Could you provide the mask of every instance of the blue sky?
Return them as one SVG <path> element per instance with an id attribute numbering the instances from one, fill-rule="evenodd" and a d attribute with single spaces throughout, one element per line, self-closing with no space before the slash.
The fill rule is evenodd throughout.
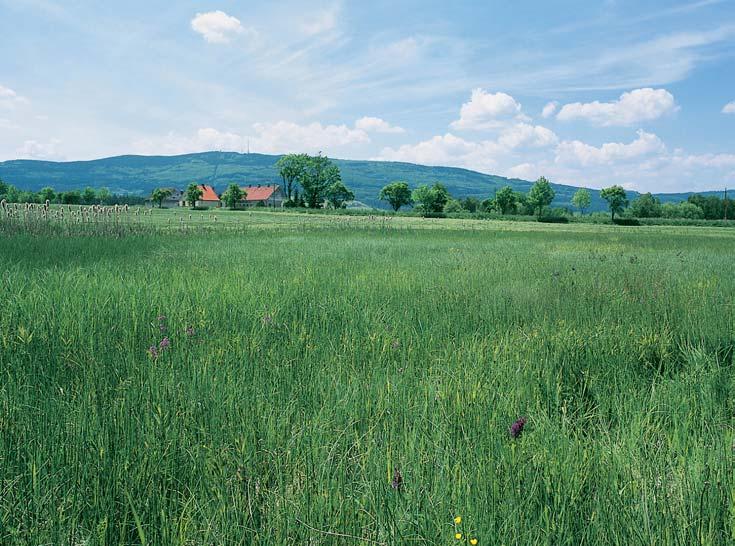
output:
<path id="1" fill-rule="evenodd" d="M 643 191 L 701 190 L 735 186 L 735 0 L 630 1 L 626 0 L 438 2 L 430 1 L 315 2 L 157 1 L 99 2 L 72 0 L 0 0 L 0 160 L 20 158 L 76 160 L 123 154 L 172 154 L 209 150 L 251 151 L 266 153 L 322 151 L 332 157 L 391 160 L 464 167 L 484 172 L 529 179 L 544 175 L 556 182 L 599 187 L 615 183 Z"/>

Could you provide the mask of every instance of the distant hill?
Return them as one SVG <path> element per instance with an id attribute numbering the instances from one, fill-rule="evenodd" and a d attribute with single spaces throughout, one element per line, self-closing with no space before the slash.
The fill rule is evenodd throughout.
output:
<path id="1" fill-rule="evenodd" d="M 57 162 L 30 160 L 13 160 L 0 163 L 0 179 L 26 190 L 38 190 L 47 185 L 61 191 L 86 187 L 108 187 L 113 193 L 147 194 L 155 187 L 170 186 L 182 188 L 192 181 L 213 185 L 218 191 L 223 191 L 229 183 L 252 184 L 281 183 L 274 165 L 281 156 L 227 152 L 204 152 L 174 156 L 120 156 L 89 161 Z M 496 190 L 508 184 L 518 191 L 527 192 L 533 182 L 480 173 L 462 168 L 425 166 L 407 163 L 360 160 L 335 160 L 341 170 L 344 181 L 355 193 L 357 200 L 371 206 L 386 207 L 377 198 L 378 191 L 387 183 L 396 180 L 406 180 L 412 187 L 424 183 L 443 182 L 454 197 L 472 196 L 483 199 L 493 195 Z M 554 205 L 571 207 L 571 199 L 577 187 L 553 183 L 556 194 Z M 603 210 L 607 207 L 596 190 L 592 190 L 592 210 Z M 684 200 L 690 193 L 658 194 L 663 202 Z"/>

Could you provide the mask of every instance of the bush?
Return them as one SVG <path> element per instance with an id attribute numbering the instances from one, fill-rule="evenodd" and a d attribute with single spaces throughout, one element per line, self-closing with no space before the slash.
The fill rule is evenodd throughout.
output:
<path id="1" fill-rule="evenodd" d="M 562 216 L 538 216 L 538 222 L 547 223 L 560 223 L 564 224 L 569 223 L 569 218 Z"/>
<path id="2" fill-rule="evenodd" d="M 624 226 L 639 226 L 641 225 L 638 219 L 634 218 L 615 218 L 613 221 L 614 224 Z"/>
<path id="3" fill-rule="evenodd" d="M 425 218 L 446 218 L 446 214 L 443 212 L 438 212 L 426 211 L 421 215 Z"/>

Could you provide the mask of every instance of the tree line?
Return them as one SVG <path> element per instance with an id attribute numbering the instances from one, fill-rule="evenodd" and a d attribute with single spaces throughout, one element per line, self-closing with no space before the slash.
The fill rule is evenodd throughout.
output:
<path id="1" fill-rule="evenodd" d="M 115 194 L 105 187 L 97 189 L 87 187 L 81 190 L 56 191 L 52 186 L 45 187 L 37 192 L 22 190 L 11 184 L 6 183 L 0 180 L 0 200 L 13 203 L 33 203 L 42 204 L 46 202 L 57 204 L 82 205 L 92 205 L 97 204 L 104 205 L 127 204 L 131 205 L 144 203 L 145 199 L 140 196 L 121 194 Z"/>
<path id="2" fill-rule="evenodd" d="M 403 207 L 413 205 L 423 215 L 465 212 L 472 213 L 478 212 L 497 213 L 503 215 L 515 215 L 559 217 L 569 215 L 571 211 L 563 207 L 550 208 L 556 193 L 546 177 L 540 177 L 531 187 L 527 193 L 520 192 L 507 185 L 497 190 L 493 197 L 482 200 L 475 197 L 456 199 L 451 196 L 443 184 L 421 185 L 412 190 L 406 181 L 394 181 L 382 188 L 377 198 L 388 203 L 396 213 Z M 624 188 L 618 184 L 600 190 L 600 197 L 606 201 L 612 221 L 621 216 L 640 218 L 672 218 L 717 220 L 735 217 L 735 209 L 731 200 L 712 195 L 706 196 L 695 194 L 678 203 L 663 203 L 650 193 L 642 194 L 630 201 Z M 583 187 L 576 191 L 570 202 L 583 216 L 592 205 L 592 193 Z"/>

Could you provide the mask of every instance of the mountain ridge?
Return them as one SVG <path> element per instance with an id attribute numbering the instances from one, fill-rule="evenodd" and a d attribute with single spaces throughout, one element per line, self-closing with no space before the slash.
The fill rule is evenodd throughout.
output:
<path id="1" fill-rule="evenodd" d="M 115 193 L 147 194 L 156 187 L 166 186 L 183 187 L 194 181 L 212 185 L 220 192 L 230 183 L 249 184 L 282 183 L 274 164 L 283 155 L 276 155 L 214 151 L 166 156 L 124 155 L 81 161 L 53 161 L 22 159 L 0 162 L 0 179 L 25 190 L 36 191 L 47 185 L 61 191 L 86 187 L 107 187 Z M 395 180 L 405 180 L 413 187 L 423 183 L 443 182 L 454 197 L 461 198 L 472 196 L 482 199 L 492 196 L 499 187 L 510 185 L 517 191 L 526 192 L 534 182 L 482 173 L 459 167 L 431 166 L 403 162 L 339 159 L 332 159 L 340 168 L 344 182 L 355 192 L 356 199 L 372 206 L 385 208 L 386 204 L 377 199 L 378 192 L 386 184 Z M 556 195 L 553 206 L 571 207 L 571 197 L 580 187 L 552 182 Z M 714 191 L 655 194 L 665 203 L 683 200 L 693 193 L 708 195 L 721 193 Z M 592 196 L 591 211 L 606 209 L 606 203 L 599 196 L 599 190 L 588 188 Z M 628 191 L 630 198 L 637 196 L 638 192 Z"/>

